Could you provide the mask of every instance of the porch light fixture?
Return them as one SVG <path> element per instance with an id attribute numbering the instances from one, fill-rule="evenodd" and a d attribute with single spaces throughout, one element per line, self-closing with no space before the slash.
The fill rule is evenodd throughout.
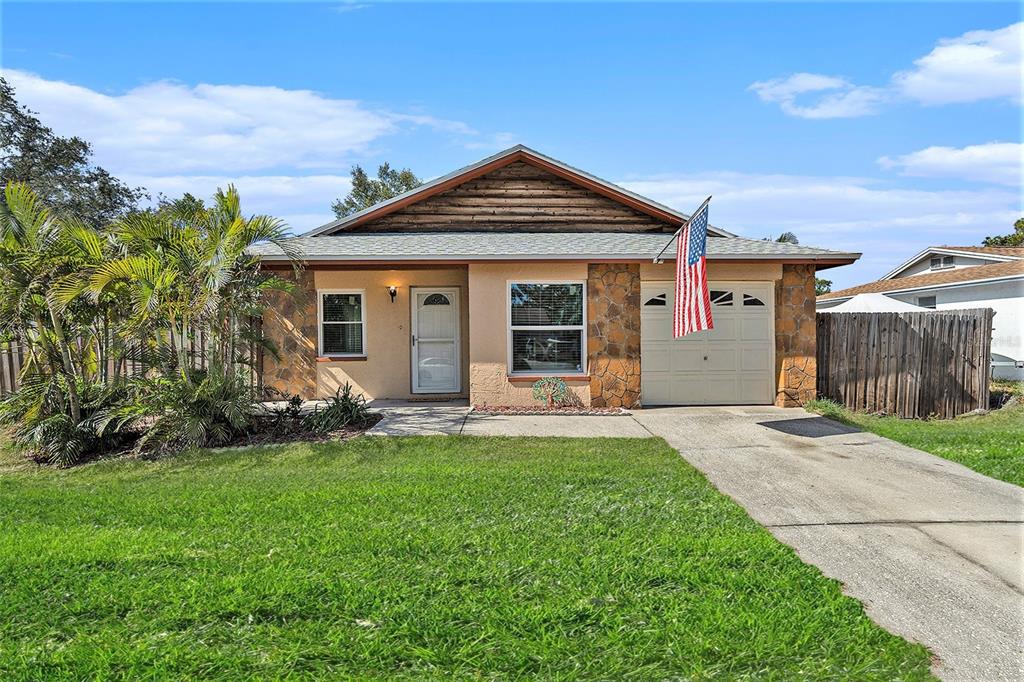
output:
<path id="1" fill-rule="evenodd" d="M 397 293 L 397 286 L 388 286 L 387 289 L 389 295 L 392 303 L 394 303 Z"/>

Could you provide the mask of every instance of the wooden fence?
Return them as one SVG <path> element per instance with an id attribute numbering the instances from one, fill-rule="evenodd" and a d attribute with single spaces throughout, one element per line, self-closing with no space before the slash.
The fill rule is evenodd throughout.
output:
<path id="1" fill-rule="evenodd" d="M 981 408 L 988 408 L 989 399 L 990 350 L 993 316 L 991 308 L 947 311 L 896 313 L 817 313 L 817 389 L 819 397 L 831 399 L 853 410 L 896 415 L 907 418 L 950 418 Z"/>
<path id="2" fill-rule="evenodd" d="M 24 346 L 16 341 L 0 341 L 0 397 L 15 391 L 20 384 L 19 378 L 26 361 L 27 352 Z M 95 378 L 99 381 L 107 382 L 116 377 L 140 376 L 146 373 L 149 369 L 143 361 L 139 342 L 138 347 L 129 347 L 128 352 L 117 358 L 101 362 L 95 373 Z M 195 369 L 207 369 L 209 336 L 205 330 L 198 330 L 187 336 L 184 349 Z M 262 381 L 263 347 L 254 343 L 247 343 L 240 353 L 247 357 L 251 367 L 247 376 L 252 390 L 259 395 L 263 390 Z M 261 322 L 256 320 L 257 326 Z"/>

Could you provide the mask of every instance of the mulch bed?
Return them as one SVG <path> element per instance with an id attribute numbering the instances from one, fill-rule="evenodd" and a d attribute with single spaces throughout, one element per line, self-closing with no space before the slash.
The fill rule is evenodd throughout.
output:
<path id="1" fill-rule="evenodd" d="M 574 407 L 570 406 L 549 408 L 533 406 L 473 406 L 473 413 L 482 415 L 547 416 L 628 416 L 629 412 L 621 408 L 615 407 Z"/>
<path id="2" fill-rule="evenodd" d="M 214 449 L 270 445 L 307 442 L 320 442 L 346 440 L 359 435 L 373 427 L 383 417 L 378 413 L 371 413 L 365 421 L 347 426 L 339 430 L 323 433 L 308 431 L 297 425 L 294 429 L 282 429 L 278 427 L 270 420 L 264 420 L 253 430 L 239 435 L 227 443 L 221 445 Z"/>

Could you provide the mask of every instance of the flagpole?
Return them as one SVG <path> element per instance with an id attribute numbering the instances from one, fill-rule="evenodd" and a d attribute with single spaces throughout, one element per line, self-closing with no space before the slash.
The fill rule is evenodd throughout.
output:
<path id="1" fill-rule="evenodd" d="M 652 262 L 655 264 L 661 263 L 661 256 L 673 241 L 677 239 L 682 230 L 691 222 L 693 216 L 698 215 L 705 205 L 709 203 L 712 197 L 710 194 L 682 225 L 674 234 L 672 237 L 655 257 Z"/>

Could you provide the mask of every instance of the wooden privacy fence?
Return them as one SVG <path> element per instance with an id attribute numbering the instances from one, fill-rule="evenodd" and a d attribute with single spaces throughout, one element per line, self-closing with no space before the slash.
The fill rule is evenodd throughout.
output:
<path id="1" fill-rule="evenodd" d="M 834 400 L 853 410 L 891 414 L 907 418 L 950 418 L 981 408 L 987 408 L 989 403 L 990 350 L 993 315 L 992 309 L 898 313 L 818 313 L 816 317 L 817 331 L 817 389 L 819 397 Z"/>
<path id="2" fill-rule="evenodd" d="M 0 341 L 0 398 L 15 391 L 20 385 L 19 378 L 26 361 L 27 352 L 24 346 L 16 341 Z M 145 375 L 149 368 L 141 359 L 142 353 L 132 344 L 128 352 L 118 357 L 101 362 L 93 373 L 92 378 L 102 382 L 110 382 L 113 378 Z M 206 369 L 208 362 L 208 349 L 211 342 L 209 334 L 203 328 L 186 335 L 183 347 L 194 369 Z M 258 343 L 246 343 L 244 347 L 235 352 L 247 358 L 253 369 L 245 369 L 249 385 L 256 394 L 263 394 L 262 373 L 264 350 Z M 83 342 L 78 340 L 79 352 Z"/>

